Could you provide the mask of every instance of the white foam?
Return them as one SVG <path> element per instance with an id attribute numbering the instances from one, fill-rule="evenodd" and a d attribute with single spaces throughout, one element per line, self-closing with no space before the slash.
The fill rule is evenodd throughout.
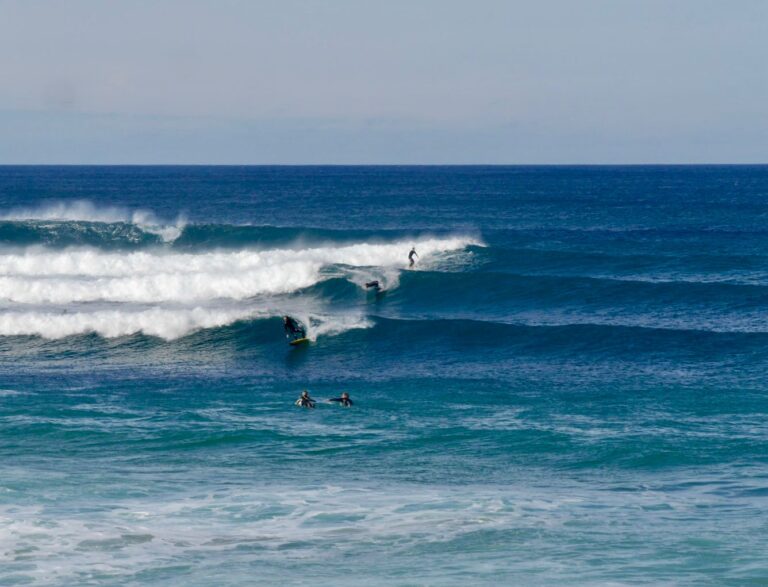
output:
<path id="1" fill-rule="evenodd" d="M 198 329 L 224 326 L 238 320 L 256 316 L 254 312 L 246 309 L 234 310 L 215 310 L 196 307 L 197 308 L 172 310 L 163 308 L 154 308 L 142 311 L 121 310 L 65 313 L 44 312 L 5 312 L 0 315 L 0 333 L 5 336 L 18 335 L 36 335 L 51 339 L 92 332 L 110 338 L 140 333 L 163 338 L 167 340 L 175 339 Z"/>
<path id="2" fill-rule="evenodd" d="M 307 338 L 314 341 L 323 335 L 334 335 L 355 329 L 364 329 L 372 327 L 373 323 L 370 320 L 359 314 L 352 313 L 332 315 L 327 315 L 297 311 L 290 312 L 305 325 Z M 288 312 L 280 312 L 283 314 Z"/>
<path id="3" fill-rule="evenodd" d="M 720 501 L 700 488 L 674 494 L 653 490 L 629 492 L 596 491 L 574 484 L 441 486 L 379 484 L 374 487 L 344 485 L 341 480 L 334 485 L 300 487 L 253 483 L 212 484 L 202 489 L 180 489 L 168 494 L 110 498 L 109 507 L 94 508 L 89 491 L 60 499 L 66 508 L 45 508 L 41 506 L 0 505 L 0 558 L 12 564 L 0 565 L 0 581 L 13 578 L 44 585 L 71 585 L 94 581 L 94 575 L 114 584 L 134 583 L 137 575 L 161 568 L 167 571 L 164 582 L 200 585 L 221 583 L 221 568 L 227 571 L 227 584 L 252 584 L 256 575 L 260 584 L 313 584 L 311 575 L 321 568 L 325 585 L 393 584 L 381 578 L 385 569 L 398 571 L 396 577 L 411 577 L 425 569 L 418 583 L 465 586 L 468 577 L 481 576 L 486 584 L 502 577 L 541 577 L 546 584 L 566 584 L 576 576 L 595 578 L 589 565 L 574 564 L 573 549 L 584 541 L 585 532 L 597 540 L 594 550 L 603 552 L 610 543 L 625 537 L 633 519 L 645 519 L 651 541 L 675 532 L 682 516 L 701 532 L 715 531 L 714 523 L 700 512 L 702 506 L 715 507 Z M 451 574 L 441 574 L 441 564 L 422 565 L 429 552 L 444 555 L 436 561 L 451 557 Z M 374 566 L 359 564 L 374 550 L 378 561 Z M 647 569 L 640 567 L 632 578 L 647 576 Z M 618 554 L 613 563 L 624 564 L 627 558 Z M 124 493 L 125 479 L 118 478 L 120 491 Z M 758 522 L 748 529 L 759 536 Z M 600 579 L 585 582 L 604 584 Z"/>
<path id="4" fill-rule="evenodd" d="M 139 333 L 170 339 L 178 338 L 198 329 L 224 326 L 237 320 L 291 313 L 307 324 L 310 339 L 372 325 L 362 317 L 354 313 L 323 315 L 322 306 L 295 299 L 274 297 L 296 292 L 338 275 L 377 275 L 390 288 L 397 286 L 400 269 L 405 266 L 411 243 L 416 245 L 426 267 L 444 253 L 461 249 L 476 242 L 462 236 L 387 243 L 365 243 L 297 249 L 291 248 L 183 253 L 160 250 L 120 252 L 85 249 L 53 250 L 34 246 L 21 252 L 0 252 L 0 335 L 35 335 L 51 338 L 94 332 L 106 337 L 116 337 Z"/>
<path id="5" fill-rule="evenodd" d="M 200 554 L 226 562 L 238 556 L 238 548 L 248 549 L 249 556 L 264 565 L 283 564 L 287 557 L 317 561 L 326 556 L 330 544 L 338 552 L 354 554 L 375 544 L 385 544 L 391 548 L 415 547 L 419 544 L 445 541 L 480 530 L 510 527 L 518 517 L 517 506 L 509 505 L 503 493 L 463 496 L 455 492 L 409 488 L 407 501 L 397 489 L 375 490 L 329 486 L 299 490 L 289 487 L 217 491 L 216 495 L 191 493 L 160 501 L 149 499 L 123 499 L 114 507 L 95 513 L 79 514 L 76 509 L 54 517 L 42 507 L 0 507 L 0 555 L 9 561 L 27 563 L 18 575 L 42 585 L 79 583 L 84 573 L 100 574 L 114 580 L 127 579 L 143 570 L 171 562 L 183 566 L 189 560 Z M 0 568 L 0 582 L 10 575 Z M 238 583 L 247 577 L 237 575 Z"/>
<path id="6" fill-rule="evenodd" d="M 367 289 L 365 284 L 374 281 L 378 281 L 382 290 L 390 290 L 398 287 L 400 280 L 400 271 L 391 267 L 383 268 L 352 269 L 349 272 L 348 280 L 363 289 Z"/>
<path id="7" fill-rule="evenodd" d="M 22 395 L 26 395 L 26 393 L 15 390 L 9 389 L 0 389 L 0 397 L 5 397 Z"/>
<path id="8" fill-rule="evenodd" d="M 50 202 L 34 208 L 16 208 L 4 215 L 0 216 L 2 220 L 20 221 L 27 220 L 37 220 L 59 222 L 76 221 L 110 223 L 116 223 L 121 222 L 134 224 L 144 231 L 160 236 L 162 240 L 169 242 L 174 240 L 180 236 L 186 223 L 186 219 L 181 214 L 173 223 L 163 222 L 151 211 L 141 209 L 131 210 L 122 207 L 112 206 L 97 206 L 87 200 L 75 200 L 71 201 Z"/>
<path id="9" fill-rule="evenodd" d="M 48 311 L 18 312 L 0 312 L 0 334 L 7 336 L 20 335 L 34 335 L 49 339 L 56 339 L 86 333 L 96 333 L 108 339 L 140 333 L 169 340 L 179 338 L 197 330 L 225 326 L 239 320 L 248 320 L 281 316 L 289 310 L 265 310 L 246 307 L 218 308 L 213 309 L 200 307 L 173 309 L 157 307 L 143 310 L 125 308 L 118 310 L 102 310 L 64 313 Z M 334 335 L 354 329 L 370 328 L 373 324 L 360 314 L 326 315 L 299 311 L 291 312 L 307 326 L 307 337 L 315 341 L 320 335 Z"/>
<path id="10" fill-rule="evenodd" d="M 14 253 L 0 254 L 0 299 L 20 303 L 62 303 L 95 301 L 140 302 L 174 301 L 189 302 L 225 298 L 241 300 L 261 294 L 287 293 L 310 286 L 321 280 L 320 270 L 325 266 L 339 264 L 352 266 L 385 267 L 403 266 L 408 245 L 404 242 L 387 244 L 356 244 L 338 247 L 319 247 L 300 250 L 288 249 L 195 253 L 141 252 L 121 253 L 86 250 L 53 251 L 44 249 L 31 249 L 22 254 Z M 470 238 L 426 239 L 418 243 L 422 259 L 428 260 L 431 255 L 462 248 L 474 243 Z"/>

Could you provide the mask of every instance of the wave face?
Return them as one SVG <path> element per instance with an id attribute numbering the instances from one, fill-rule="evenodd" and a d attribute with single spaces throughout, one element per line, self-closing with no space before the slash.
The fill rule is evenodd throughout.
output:
<path id="1" fill-rule="evenodd" d="M 768 540 L 765 525 L 768 437 L 768 248 L 767 167 L 279 167 L 0 167 L 0 584 L 16 585 L 338 585 L 754 585 L 766 583 Z M 310 342 L 288 346 L 280 318 L 289 314 L 306 324 Z M 303 388 L 319 401 L 316 410 L 300 410 L 292 404 Z M 349 410 L 325 402 L 347 390 L 356 404 Z M 414 246 L 419 256 L 411 269 L 407 255 Z"/>

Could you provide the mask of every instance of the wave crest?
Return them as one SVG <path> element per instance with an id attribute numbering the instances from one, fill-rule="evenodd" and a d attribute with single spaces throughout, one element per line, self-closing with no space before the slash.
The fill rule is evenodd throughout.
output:
<path id="1" fill-rule="evenodd" d="M 0 218 L 6 221 L 37 221 L 60 222 L 94 222 L 110 224 L 115 223 L 126 223 L 135 225 L 145 232 L 159 236 L 165 242 L 171 242 L 175 240 L 182 234 L 186 221 L 184 215 L 179 215 L 174 222 L 163 221 L 152 211 L 141 209 L 132 210 L 116 206 L 98 206 L 87 200 L 49 202 L 40 206 L 31 208 L 15 208 Z"/>

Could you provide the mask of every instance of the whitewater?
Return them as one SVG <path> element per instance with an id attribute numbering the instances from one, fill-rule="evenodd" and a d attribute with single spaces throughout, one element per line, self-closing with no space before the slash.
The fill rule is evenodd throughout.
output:
<path id="1" fill-rule="evenodd" d="M 364 289 L 364 281 L 378 277 L 383 285 L 391 289 L 397 286 L 399 273 L 411 245 L 418 248 L 423 268 L 439 262 L 439 256 L 481 243 L 470 238 L 457 236 L 446 238 L 420 238 L 390 242 L 366 242 L 318 246 L 295 245 L 283 248 L 220 250 L 176 253 L 172 248 L 156 246 L 140 250 L 116 251 L 71 247 L 60 251 L 37 245 L 0 253 L 0 335 L 38 335 L 49 339 L 92 332 L 109 338 L 141 333 L 172 340 L 201 328 L 220 327 L 237 321 L 300 312 L 309 323 L 326 322 L 297 303 L 289 304 L 285 297 L 335 277 L 346 278 Z M 10 213 L 7 218 L 29 221 L 47 220 L 48 231 L 55 231 L 72 223 L 107 223 L 157 217 L 151 212 L 128 212 L 110 209 L 100 210 L 93 204 L 81 202 L 71 206 L 57 205 L 39 210 Z M 340 321 L 338 327 L 325 326 L 324 332 L 345 330 Z M 365 320 L 347 321 L 362 328 Z M 315 336 L 319 330 L 312 324 L 312 332 Z M 140 230 L 147 231 L 146 225 L 137 225 Z"/>
<path id="2" fill-rule="evenodd" d="M 742 586 L 768 583 L 768 382 L 768 168 L 759 166 L 609 167 L 0 167 L 0 584 L 42 587 L 147 585 L 226 586 L 599 585 Z M 307 344 L 287 345 L 282 319 L 289 314 L 307 326 Z M 317 402 L 316 409 L 299 409 L 294 401 L 305 388 Z M 355 404 L 349 410 L 327 401 L 347 391 Z M 411 246 L 420 254 L 413 269 L 407 265 Z"/>

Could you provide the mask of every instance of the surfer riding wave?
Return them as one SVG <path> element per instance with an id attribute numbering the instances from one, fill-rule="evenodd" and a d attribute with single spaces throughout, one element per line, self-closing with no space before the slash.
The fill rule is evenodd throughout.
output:
<path id="1" fill-rule="evenodd" d="M 287 339 L 298 340 L 306 337 L 306 329 L 295 319 L 287 315 L 282 318 Z"/>

